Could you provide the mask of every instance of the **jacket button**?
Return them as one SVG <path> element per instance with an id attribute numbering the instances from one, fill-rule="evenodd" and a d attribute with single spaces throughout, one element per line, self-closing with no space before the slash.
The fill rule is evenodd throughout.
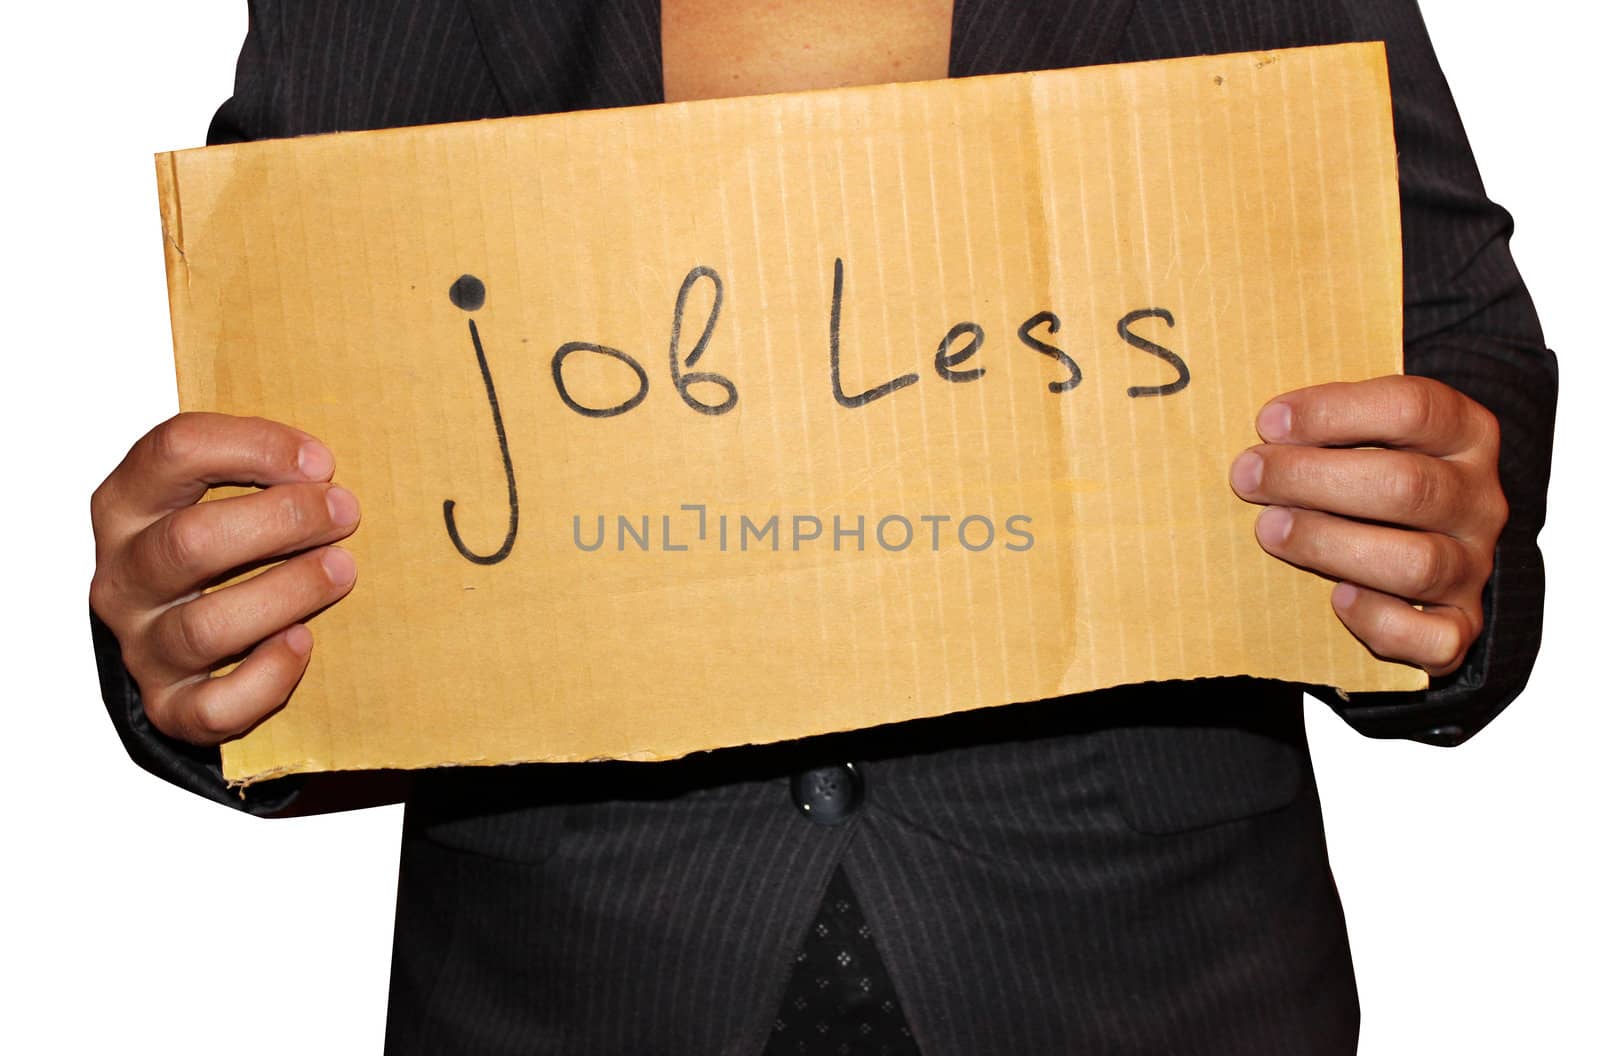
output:
<path id="1" fill-rule="evenodd" d="M 852 762 L 841 765 L 822 767 L 801 772 L 791 778 L 791 797 L 796 807 L 805 815 L 818 824 L 828 826 L 840 824 L 857 811 L 864 798 L 864 781 L 858 768 Z"/>
<path id="2" fill-rule="evenodd" d="M 1464 742 L 1468 738 L 1465 731 L 1460 725 L 1450 724 L 1430 729 L 1415 738 L 1431 745 L 1446 747 L 1454 747 Z"/>

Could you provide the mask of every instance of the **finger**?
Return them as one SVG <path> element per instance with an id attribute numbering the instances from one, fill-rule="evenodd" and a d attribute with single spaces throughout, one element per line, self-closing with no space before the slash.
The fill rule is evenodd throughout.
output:
<path id="1" fill-rule="evenodd" d="M 128 546 L 126 580 L 145 602 L 167 604 L 241 566 L 343 538 L 353 531 L 361 516 L 357 500 L 346 488 L 321 484 L 283 484 L 260 491 L 193 505 L 172 513 L 146 527 Z"/>
<path id="2" fill-rule="evenodd" d="M 1448 674 L 1460 666 L 1481 625 L 1461 609 L 1451 606 L 1425 606 L 1421 611 L 1401 599 L 1349 583 L 1341 583 L 1333 589 L 1332 600 L 1334 609 L 1350 631 L 1378 656 L 1414 665 L 1435 676 Z"/>
<path id="3" fill-rule="evenodd" d="M 167 735 L 195 745 L 212 745 L 243 733 L 284 704 L 305 671 L 312 645 L 311 633 L 302 625 L 296 624 L 258 644 L 240 665 L 225 675 L 192 679 L 147 703 L 147 712 L 153 724 Z"/>
<path id="4" fill-rule="evenodd" d="M 1468 501 L 1461 468 L 1443 459 L 1411 452 L 1376 449 L 1337 449 L 1270 444 L 1250 448 L 1236 459 L 1230 471 L 1230 482 L 1240 498 L 1256 503 L 1322 510 L 1331 513 L 1456 534 L 1469 532 L 1478 514 Z"/>
<path id="5" fill-rule="evenodd" d="M 265 485 L 330 480 L 335 462 L 328 448 L 307 433 L 270 419 L 188 411 L 167 420 L 140 439 L 97 492 L 93 503 L 99 520 L 121 516 L 147 521 L 197 501 L 209 486 L 223 483 Z"/>
<path id="6" fill-rule="evenodd" d="M 156 654 L 175 671 L 183 675 L 206 670 L 226 658 L 240 654 L 269 635 L 335 602 L 352 588 L 356 574 L 355 561 L 348 552 L 336 547 L 326 547 L 294 557 L 242 582 L 203 595 L 164 610 L 150 628 L 149 641 Z"/>
<path id="7" fill-rule="evenodd" d="M 1327 446 L 1379 445 L 1449 458 L 1477 453 L 1492 461 L 1498 452 L 1498 426 L 1491 411 L 1451 387 L 1431 378 L 1397 375 L 1350 383 L 1331 383 L 1295 390 L 1272 399 L 1257 416 L 1257 430 L 1264 440 L 1275 443 Z"/>
<path id="8" fill-rule="evenodd" d="M 1471 551 L 1457 540 L 1437 533 L 1387 527 L 1349 520 L 1317 511 L 1270 507 L 1257 518 L 1255 529 L 1260 546 L 1269 553 L 1294 565 L 1408 600 L 1445 604 L 1455 601 L 1476 582 L 1479 593 L 1488 569 L 1477 569 Z"/>

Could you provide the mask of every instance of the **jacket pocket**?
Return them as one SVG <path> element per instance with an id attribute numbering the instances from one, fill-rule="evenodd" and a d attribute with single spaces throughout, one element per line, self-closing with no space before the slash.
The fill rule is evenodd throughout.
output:
<path id="1" fill-rule="evenodd" d="M 1297 687 L 1239 679 L 1222 679 L 1163 686 L 1159 705 L 1142 723 L 1103 730 L 1115 795 L 1122 817 L 1133 830 L 1152 835 L 1166 835 L 1217 825 L 1282 809 L 1298 799 L 1306 785 L 1310 763 L 1305 741 L 1301 693 Z"/>

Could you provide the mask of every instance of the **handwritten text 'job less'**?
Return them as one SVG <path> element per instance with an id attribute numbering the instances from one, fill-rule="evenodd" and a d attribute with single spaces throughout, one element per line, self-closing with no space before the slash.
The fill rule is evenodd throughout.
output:
<path id="1" fill-rule="evenodd" d="M 691 268 L 680 285 L 672 319 L 668 356 L 670 375 L 677 394 L 691 411 L 710 416 L 724 415 L 737 405 L 740 393 L 732 380 L 721 373 L 694 369 L 705 354 L 719 318 L 724 297 L 724 281 L 715 269 L 702 265 Z M 588 418 L 608 418 L 623 415 L 640 405 L 650 393 L 650 378 L 641 362 L 624 350 L 592 342 L 571 341 L 558 346 L 549 365 L 556 392 L 569 410 Z M 501 546 L 492 553 L 478 553 L 465 544 L 457 530 L 454 499 L 443 502 L 444 525 L 455 549 L 473 564 L 497 564 L 510 554 L 518 529 L 518 499 L 513 465 L 495 385 L 475 320 L 469 318 L 469 332 L 497 435 L 508 490 L 509 526 Z M 565 367 L 574 356 L 596 355 L 620 361 L 633 371 L 637 386 L 629 397 L 609 406 L 590 406 L 576 399 L 566 383 Z M 859 409 L 918 383 L 922 375 L 913 371 L 858 392 L 846 392 L 841 381 L 841 344 L 840 325 L 844 278 L 843 259 L 834 259 L 829 335 L 830 375 L 834 399 L 842 408 Z M 1162 307 L 1130 310 L 1116 322 L 1116 332 L 1124 343 L 1167 364 L 1174 376 L 1162 383 L 1127 387 L 1128 398 L 1168 396 L 1182 391 L 1191 381 L 1188 366 L 1177 353 L 1130 330 L 1134 323 L 1155 318 L 1170 328 L 1176 326 L 1173 314 Z M 985 367 L 969 365 L 986 341 L 986 330 L 973 320 L 953 324 L 939 342 L 933 359 L 934 372 L 947 383 L 975 383 L 987 373 Z M 1084 373 L 1067 352 L 1043 340 L 1038 334 L 1055 335 L 1062 326 L 1060 317 L 1042 309 L 1017 326 L 1016 339 L 1026 348 L 1060 363 L 1067 376 L 1047 383 L 1050 392 L 1063 395 L 1082 384 Z M 685 310 L 693 289 L 702 281 L 710 283 L 714 300 L 700 333 L 687 355 L 681 353 Z M 451 302 L 467 313 L 477 312 L 486 301 L 486 288 L 478 277 L 462 274 L 448 290 Z M 694 385 L 710 386 L 719 391 L 715 402 L 705 402 L 689 390 Z"/>

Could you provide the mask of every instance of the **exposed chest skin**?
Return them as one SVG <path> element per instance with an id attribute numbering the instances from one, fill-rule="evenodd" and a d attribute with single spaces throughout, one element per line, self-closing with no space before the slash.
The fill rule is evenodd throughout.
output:
<path id="1" fill-rule="evenodd" d="M 671 101 L 942 78 L 947 76 L 954 0 L 661 0 L 662 62 L 666 101 Z"/>

